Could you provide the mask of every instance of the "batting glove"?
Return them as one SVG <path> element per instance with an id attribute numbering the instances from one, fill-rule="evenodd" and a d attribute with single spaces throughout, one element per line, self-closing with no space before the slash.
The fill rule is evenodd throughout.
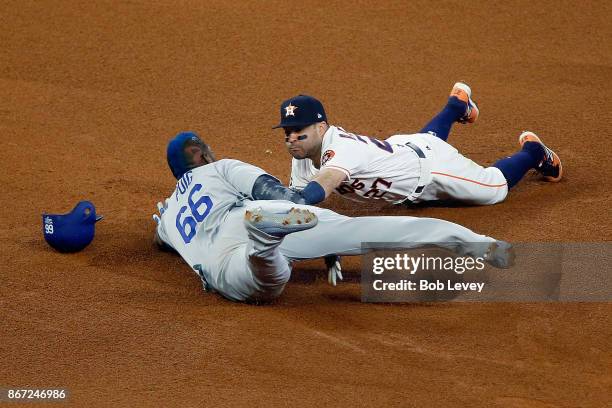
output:
<path id="1" fill-rule="evenodd" d="M 168 204 L 166 199 L 163 204 L 160 202 L 157 203 L 158 213 L 159 211 L 159 217 L 157 214 L 153 214 L 152 218 L 156 223 L 158 226 L 161 221 L 160 216 L 162 216 L 167 208 Z"/>
<path id="2" fill-rule="evenodd" d="M 328 271 L 328 283 L 333 286 L 336 286 L 338 280 L 343 280 L 341 269 L 341 260 L 340 256 L 336 255 L 329 255 L 324 258 Z"/>

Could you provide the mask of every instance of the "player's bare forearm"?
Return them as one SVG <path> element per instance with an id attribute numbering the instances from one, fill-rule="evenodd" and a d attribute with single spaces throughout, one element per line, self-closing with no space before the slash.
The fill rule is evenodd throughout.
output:
<path id="1" fill-rule="evenodd" d="M 325 198 L 329 197 L 329 196 L 346 178 L 346 174 L 341 171 L 334 169 L 323 169 L 313 180 L 321 185 L 325 192 Z"/>

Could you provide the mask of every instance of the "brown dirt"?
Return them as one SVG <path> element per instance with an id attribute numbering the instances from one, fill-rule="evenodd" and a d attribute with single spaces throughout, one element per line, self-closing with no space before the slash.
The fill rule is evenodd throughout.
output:
<path id="1" fill-rule="evenodd" d="M 45 2 L 4 0 L 0 18 L 0 96 L 2 220 L 1 358 L 0 387 L 68 387 L 72 406 L 444 406 L 546 407 L 605 406 L 612 389 L 610 304 L 470 304 L 390 305 L 361 304 L 357 282 L 328 287 L 321 261 L 299 265 L 293 281 L 277 304 L 259 307 L 236 304 L 202 292 L 199 283 L 180 259 L 152 247 L 152 215 L 156 202 L 171 191 L 174 182 L 166 166 L 164 151 L 168 138 L 181 129 L 200 131 L 220 157 L 235 157 L 260 166 L 286 180 L 290 165 L 279 131 L 271 131 L 280 101 L 300 91 L 318 96 L 324 101 L 331 121 L 362 133 L 381 136 L 417 130 L 444 102 L 450 87 L 457 78 L 470 81 L 483 113 L 475 126 L 457 128 L 450 141 L 469 157 L 486 165 L 515 150 L 521 129 L 535 130 L 558 151 L 564 162 L 567 177 L 557 186 L 529 177 L 501 205 L 475 208 L 424 208 L 411 211 L 386 208 L 381 213 L 440 217 L 508 241 L 610 241 L 610 122 L 612 8 L 608 2 L 457 2 L 394 1 L 376 6 L 367 1 L 348 2 L 96 1 Z M 42 241 L 40 213 L 68 211 L 80 199 L 91 199 L 105 217 L 91 246 L 76 255 L 60 255 Z M 350 215 L 372 214 L 378 210 L 332 199 L 331 207 Z M 345 264 L 348 274 L 358 275 L 358 259 Z"/>

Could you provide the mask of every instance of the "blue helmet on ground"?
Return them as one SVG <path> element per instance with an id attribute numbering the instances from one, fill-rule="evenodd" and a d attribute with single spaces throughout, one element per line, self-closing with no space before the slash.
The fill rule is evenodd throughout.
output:
<path id="1" fill-rule="evenodd" d="M 80 201 L 71 212 L 64 214 L 48 214 L 44 213 L 42 216 L 44 238 L 49 245 L 60 252 L 76 252 L 81 250 L 88 246 L 94 238 L 95 230 L 95 223 L 103 218 L 101 215 L 96 215 L 95 206 L 90 201 Z"/>

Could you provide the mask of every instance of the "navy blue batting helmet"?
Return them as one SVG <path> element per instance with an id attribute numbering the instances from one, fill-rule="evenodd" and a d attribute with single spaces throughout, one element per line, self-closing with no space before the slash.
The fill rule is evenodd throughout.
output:
<path id="1" fill-rule="evenodd" d="M 90 201 L 80 201 L 71 212 L 62 215 L 54 214 L 42 214 L 44 238 L 49 245 L 60 252 L 76 252 L 81 250 L 90 244 L 94 237 L 95 231 L 95 223 L 104 218 L 100 215 L 96 215 L 95 206 Z"/>

